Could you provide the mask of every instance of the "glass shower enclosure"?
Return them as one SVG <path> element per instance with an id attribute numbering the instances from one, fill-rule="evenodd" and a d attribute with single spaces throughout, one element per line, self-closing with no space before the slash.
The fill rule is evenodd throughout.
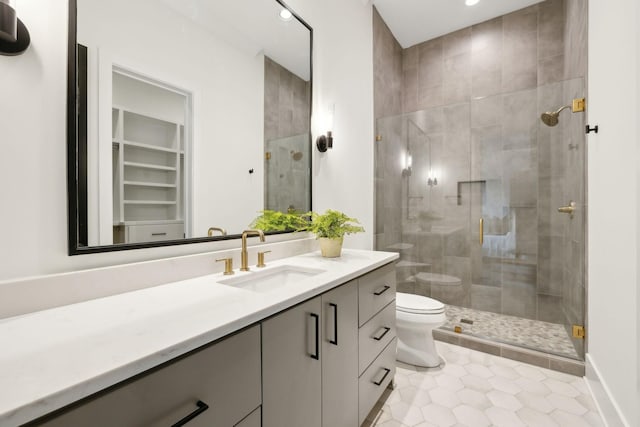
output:
<path id="1" fill-rule="evenodd" d="M 585 95 L 585 81 L 580 78 L 540 86 L 536 88 L 479 98 L 376 120 L 376 249 L 399 252 L 398 290 L 432 297 L 446 304 L 448 321 L 444 329 L 458 328 L 466 334 L 580 360 L 584 359 L 584 340 L 572 338 L 573 326 L 585 325 L 585 250 L 586 175 L 585 114 L 567 109 L 560 113 L 558 125 L 551 127 L 540 121 L 541 113 L 553 110 Z"/>

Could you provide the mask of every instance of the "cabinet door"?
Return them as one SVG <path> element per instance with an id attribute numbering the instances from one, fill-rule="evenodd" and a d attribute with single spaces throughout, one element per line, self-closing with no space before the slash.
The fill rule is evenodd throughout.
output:
<path id="1" fill-rule="evenodd" d="M 172 425 L 191 414 L 195 417 L 189 422 L 188 427 L 228 427 L 237 423 L 259 406 L 261 401 L 260 378 L 260 331 L 257 325 L 164 367 L 75 407 L 50 420 L 34 425 L 50 427 L 112 427 L 116 426 L 131 427 L 164 427 Z"/>
<path id="2" fill-rule="evenodd" d="M 322 295 L 323 324 L 322 345 L 322 426 L 327 427 L 357 427 L 358 423 L 358 305 L 357 295 L 358 291 L 357 281 L 352 281 Z"/>
<path id="3" fill-rule="evenodd" d="M 321 427 L 321 350 L 320 346 L 321 322 L 321 297 L 317 297 L 262 322 L 263 409 L 263 427 Z"/>

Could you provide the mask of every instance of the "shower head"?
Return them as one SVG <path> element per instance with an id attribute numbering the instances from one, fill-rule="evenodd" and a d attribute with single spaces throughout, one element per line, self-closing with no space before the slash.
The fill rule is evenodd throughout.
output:
<path id="1" fill-rule="evenodd" d="M 541 119 L 544 124 L 548 126 L 552 127 L 557 125 L 559 121 L 559 115 L 561 111 L 567 108 L 571 108 L 571 105 L 566 105 L 553 112 L 546 112 L 541 115 Z"/>

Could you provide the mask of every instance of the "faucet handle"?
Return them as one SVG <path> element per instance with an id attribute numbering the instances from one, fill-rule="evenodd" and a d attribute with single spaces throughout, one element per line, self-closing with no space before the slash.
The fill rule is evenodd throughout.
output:
<path id="1" fill-rule="evenodd" d="M 269 251 L 258 252 L 258 262 L 256 266 L 256 267 L 261 268 L 266 266 L 265 261 L 264 263 L 266 253 L 271 253 L 270 249 Z"/>
<path id="2" fill-rule="evenodd" d="M 233 267 L 233 258 L 229 257 L 229 258 L 216 259 L 216 262 L 220 262 L 224 261 L 225 262 L 225 266 L 224 275 L 232 275 L 234 274 Z"/>

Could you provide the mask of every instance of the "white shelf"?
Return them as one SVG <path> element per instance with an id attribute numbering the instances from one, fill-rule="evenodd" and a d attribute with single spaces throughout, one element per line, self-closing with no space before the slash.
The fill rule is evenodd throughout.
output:
<path id="1" fill-rule="evenodd" d="M 147 144 L 131 141 L 124 140 L 115 142 L 120 142 L 124 145 L 142 149 L 157 151 L 172 153 L 176 153 L 178 151 L 174 148 L 169 148 L 151 145 L 152 144 Z"/>
<path id="2" fill-rule="evenodd" d="M 168 117 L 151 112 L 147 111 L 139 111 L 129 108 L 122 106 L 117 105 L 113 105 L 113 110 L 123 110 L 121 111 L 143 116 L 153 119 L 170 123 L 174 123 L 183 127 L 183 123 L 179 121 L 176 121 Z"/>
<path id="3" fill-rule="evenodd" d="M 129 181 L 123 181 L 123 185 L 148 187 L 161 188 L 176 188 L 178 187 L 174 184 L 169 184 L 157 183 L 149 182 Z"/>
<path id="4" fill-rule="evenodd" d="M 126 205 L 165 205 L 169 206 L 171 205 L 175 205 L 178 203 L 175 201 L 161 201 L 141 200 L 125 200 L 122 202 Z"/>
<path id="5" fill-rule="evenodd" d="M 152 169 L 170 171 L 175 171 L 178 169 L 175 167 L 171 167 L 152 164 L 134 162 L 130 162 L 124 161 L 123 164 L 125 166 L 141 168 Z"/>

